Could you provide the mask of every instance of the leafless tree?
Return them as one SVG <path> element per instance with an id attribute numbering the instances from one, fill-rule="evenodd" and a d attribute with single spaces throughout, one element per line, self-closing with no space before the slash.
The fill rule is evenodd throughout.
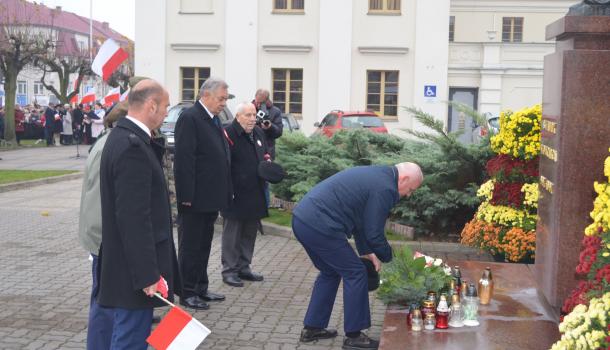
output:
<path id="1" fill-rule="evenodd" d="M 25 0 L 20 0 L 13 6 L 9 6 L 5 3 L 0 5 L 0 68 L 5 78 L 5 87 L 6 99 L 4 127 L 4 137 L 7 142 L 12 144 L 16 141 L 14 116 L 15 108 L 15 100 L 17 88 L 17 78 L 20 72 L 28 65 L 33 63 L 36 58 L 47 55 L 53 44 L 52 36 L 50 32 L 32 26 L 30 19 L 36 15 L 37 5 L 31 10 L 31 4 L 26 4 Z"/>

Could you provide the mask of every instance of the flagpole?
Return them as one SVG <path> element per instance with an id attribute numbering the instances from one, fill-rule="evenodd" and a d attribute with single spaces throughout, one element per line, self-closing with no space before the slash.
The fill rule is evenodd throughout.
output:
<path id="1" fill-rule="evenodd" d="M 155 293 L 154 296 L 155 296 L 163 301 L 167 304 L 171 306 L 171 307 L 175 307 L 175 305 L 166 299 L 162 297 L 159 293 Z"/>
<path id="2" fill-rule="evenodd" d="M 89 50 L 90 62 L 92 62 L 92 46 L 93 31 L 92 18 L 92 6 L 93 0 L 90 0 L 90 16 L 89 27 L 90 31 L 89 36 Z"/>

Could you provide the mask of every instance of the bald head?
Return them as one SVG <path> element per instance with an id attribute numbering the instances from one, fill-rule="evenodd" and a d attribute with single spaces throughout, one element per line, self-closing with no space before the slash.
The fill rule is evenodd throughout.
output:
<path id="1" fill-rule="evenodd" d="M 169 94 L 159 83 L 151 79 L 145 79 L 138 82 L 130 91 L 128 97 L 128 115 L 143 122 L 151 130 L 157 129 L 162 124 L 163 120 L 167 114 L 167 109 L 169 106 Z"/>
<path id="2" fill-rule="evenodd" d="M 423 174 L 419 165 L 409 162 L 404 162 L 395 165 L 398 170 L 398 189 L 400 196 L 409 196 L 420 186 L 423 181 Z"/>

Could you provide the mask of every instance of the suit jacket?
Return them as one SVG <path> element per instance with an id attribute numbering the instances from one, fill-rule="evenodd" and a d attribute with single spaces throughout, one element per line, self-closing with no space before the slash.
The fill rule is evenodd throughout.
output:
<path id="1" fill-rule="evenodd" d="M 100 250 L 100 285 L 98 301 L 101 306 L 137 309 L 164 306 L 163 302 L 145 295 L 142 289 L 157 282 L 162 275 L 167 281 L 172 299 L 175 284 L 174 271 L 177 261 L 172 235 L 169 198 L 164 173 L 153 148 L 157 144 L 152 144 L 149 135 L 128 119 L 121 119 L 108 137 L 102 153 L 100 173 L 100 188 L 102 208 L 102 244 Z"/>
<path id="2" fill-rule="evenodd" d="M 196 102 L 193 106 L 183 111 L 178 120 L 175 127 L 175 145 L 174 166 L 177 203 L 190 202 L 192 207 L 179 205 L 179 211 L 214 212 L 228 208 L 232 197 L 230 166 L 230 156 L 229 147 L 223 130 L 217 126 L 200 102 Z"/>
<path id="3" fill-rule="evenodd" d="M 245 220 L 258 219 L 268 216 L 264 190 L 265 182 L 258 175 L 257 169 L 260 162 L 265 160 L 265 155 L 267 152 L 266 142 L 263 130 L 256 125 L 252 132 L 253 140 L 252 140 L 235 118 L 232 123 L 225 128 L 229 142 L 231 154 L 231 173 L 233 189 L 233 199 L 232 203 L 228 209 L 222 212 L 223 217 L 238 220 Z"/>
<path id="4" fill-rule="evenodd" d="M 400 200 L 397 184 L 398 178 L 398 170 L 393 166 L 361 166 L 344 170 L 324 180 L 311 189 L 299 202 L 293 211 L 293 215 L 322 235 L 332 239 L 349 237 L 353 236 L 360 255 L 375 253 L 382 262 L 389 262 L 392 258 L 392 251 L 385 236 L 385 222 L 391 210 Z"/>

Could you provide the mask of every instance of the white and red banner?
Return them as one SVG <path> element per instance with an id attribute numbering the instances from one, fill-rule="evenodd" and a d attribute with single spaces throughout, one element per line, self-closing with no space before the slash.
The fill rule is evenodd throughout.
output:
<path id="1" fill-rule="evenodd" d="M 178 307 L 174 305 L 147 339 L 147 341 L 155 350 L 195 350 L 211 332 L 210 330 L 186 312 Z"/>
<path id="2" fill-rule="evenodd" d="M 126 101 L 128 100 L 128 96 L 130 89 L 126 90 L 120 97 L 120 101 L 123 102 L 121 101 Z"/>
<path id="3" fill-rule="evenodd" d="M 108 106 L 112 105 L 112 103 L 117 102 L 119 102 L 121 96 L 120 91 L 120 87 L 117 87 L 110 90 L 103 100 L 103 105 Z"/>
<path id="4" fill-rule="evenodd" d="M 91 90 L 84 95 L 80 103 L 83 104 L 90 104 L 95 102 L 96 100 L 96 96 L 94 90 Z"/>
<path id="5" fill-rule="evenodd" d="M 103 78 L 105 82 L 112 74 L 121 64 L 124 61 L 128 58 L 128 53 L 124 50 L 112 39 L 107 39 L 100 48 L 93 62 L 91 67 L 94 72 Z"/>

